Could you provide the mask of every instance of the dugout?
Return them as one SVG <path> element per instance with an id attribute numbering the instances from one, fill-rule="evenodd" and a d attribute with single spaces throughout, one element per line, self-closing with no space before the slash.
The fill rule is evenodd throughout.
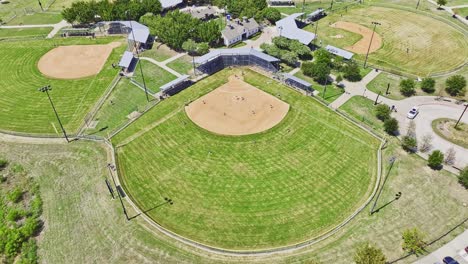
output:
<path id="1" fill-rule="evenodd" d="M 176 94 L 185 89 L 191 85 L 192 85 L 192 81 L 190 80 L 189 79 L 190 75 L 184 75 L 174 80 L 167 83 L 160 87 L 160 90 L 163 95 L 171 96 Z"/>
<path id="2" fill-rule="evenodd" d="M 330 53 L 343 58 L 347 60 L 353 59 L 352 58 L 354 54 L 353 53 L 336 47 L 329 45 L 327 45 L 325 49 Z"/>
<path id="3" fill-rule="evenodd" d="M 195 62 L 198 65 L 197 70 L 206 74 L 212 74 L 225 68 L 225 67 L 236 66 L 256 66 L 270 72 L 277 72 L 279 68 L 279 64 L 280 60 L 276 58 L 261 52 L 252 48 L 238 48 L 236 49 L 222 49 L 214 50 L 196 59 Z"/>
<path id="4" fill-rule="evenodd" d="M 313 92 L 312 84 L 295 76 L 285 73 L 281 75 L 283 75 L 283 79 L 286 84 L 293 87 L 298 88 L 305 91 L 309 92 Z"/>
<path id="5" fill-rule="evenodd" d="M 122 68 L 122 72 L 126 74 L 131 73 L 133 72 L 136 66 L 138 60 L 134 57 L 133 53 L 128 51 L 125 51 L 121 59 L 118 64 L 118 66 Z"/>

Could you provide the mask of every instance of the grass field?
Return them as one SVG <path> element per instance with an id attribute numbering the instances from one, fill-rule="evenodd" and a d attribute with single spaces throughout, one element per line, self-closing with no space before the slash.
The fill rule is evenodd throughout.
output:
<path id="1" fill-rule="evenodd" d="M 51 27 L 42 27 L 38 28 L 24 28 L 0 29 L 0 40 L 3 39 L 24 38 L 44 38 L 50 33 L 53 28 Z"/>
<path id="2" fill-rule="evenodd" d="M 186 55 L 184 56 L 179 58 L 167 64 L 167 66 L 171 68 L 181 74 L 189 74 L 193 73 L 193 69 L 192 58 L 191 56 Z"/>
<path id="3" fill-rule="evenodd" d="M 377 119 L 375 115 L 375 106 L 373 101 L 364 97 L 360 96 L 354 96 L 338 109 L 341 110 L 356 120 L 377 131 L 381 132 L 383 129 L 383 122 Z"/>
<path id="4" fill-rule="evenodd" d="M 401 80 L 403 80 L 406 78 L 388 73 L 382 72 L 376 76 L 377 77 L 367 84 L 366 88 L 376 93 L 381 92 L 383 96 L 396 100 L 400 100 L 406 98 L 408 98 L 401 94 L 399 85 Z M 388 85 L 390 83 L 389 94 L 385 94 L 387 90 Z M 417 85 L 416 90 L 421 90 Z"/>
<path id="5" fill-rule="evenodd" d="M 461 146 L 468 149 L 468 124 L 460 122 L 456 129 L 455 126 L 457 120 L 443 118 L 441 119 L 437 119 L 432 122 L 432 127 L 436 134 L 445 139 L 453 143 Z"/>
<path id="6" fill-rule="evenodd" d="M 122 78 L 118 83 L 112 92 L 98 111 L 94 119 L 98 123 L 95 129 L 89 129 L 84 133 L 89 134 L 94 134 L 106 136 L 111 132 L 129 120 L 128 116 L 133 112 L 141 112 L 152 103 L 148 103 L 144 91 L 139 88 L 135 85 L 131 83 L 129 79 Z M 155 98 L 149 96 L 150 100 Z"/>
<path id="7" fill-rule="evenodd" d="M 142 57 L 148 57 L 160 62 L 164 61 L 172 57 L 173 56 L 177 55 L 177 51 L 172 50 L 164 44 L 158 43 L 156 41 L 153 45 L 152 49 L 148 50 L 145 51 L 140 54 Z"/>
<path id="8" fill-rule="evenodd" d="M 9 22 L 8 25 L 20 25 L 51 24 L 55 24 L 61 21 L 62 19 L 61 15 L 57 13 L 35 13 L 31 15 L 29 15 L 19 16 Z"/>
<path id="9" fill-rule="evenodd" d="M 177 77 L 158 66 L 148 61 L 140 60 L 139 63 L 141 63 L 143 70 L 144 78 L 148 89 L 155 93 L 159 92 L 161 86 L 177 78 Z M 133 79 L 143 86 L 143 79 L 140 72 L 140 65 L 137 65 L 137 67 L 135 70 Z"/>
<path id="10" fill-rule="evenodd" d="M 178 95 L 153 108 L 150 112 L 167 111 L 163 104 L 172 100 L 170 114 L 162 116 L 163 120 L 154 119 L 147 124 L 148 120 L 140 119 L 131 126 L 144 127 L 156 121 L 157 125 L 127 141 L 125 146 L 118 148 L 119 165 L 126 190 L 146 213 L 160 224 L 179 234 L 204 243 L 221 247 L 240 249 L 264 248 L 302 241 L 327 230 L 340 222 L 363 202 L 370 193 L 376 172 L 376 151 L 379 144 L 378 140 L 341 118 L 318 103 L 257 73 L 248 70 L 244 77 L 247 82 L 267 92 L 278 95 L 292 106 L 287 118 L 278 126 L 265 133 L 241 137 L 229 137 L 217 136 L 201 129 L 191 122 L 181 108 L 189 98 L 194 98 L 194 93 L 207 92 L 216 87 L 206 84 L 224 82 L 235 70 L 225 70 L 204 80 Z M 174 205 L 157 206 L 164 202 L 164 196 L 174 200 Z"/>
<path id="11" fill-rule="evenodd" d="M 97 76 L 78 80 L 62 80 L 46 78 L 40 73 L 36 66 L 39 59 L 56 45 L 89 44 L 102 44 L 118 40 L 114 38 L 96 39 L 96 40 L 77 38 L 63 39 L 32 41 L 13 41 L 0 43 L 0 56 L 4 65 L 9 65 L 0 71 L 0 91 L 2 95 L 0 99 L 0 129 L 22 132 L 55 134 L 54 127 L 60 129 L 46 95 L 38 92 L 38 88 L 47 85 L 51 85 L 53 89 L 50 93 L 61 119 L 69 133 L 73 132 L 78 128 L 87 112 L 103 93 L 118 72 L 111 67 L 111 63 L 118 61 L 120 56 L 125 48 L 124 44 L 113 51 L 103 69 Z"/>
<path id="12" fill-rule="evenodd" d="M 338 33 L 336 29 L 330 30 L 329 24 L 339 21 L 344 21 L 356 23 L 371 28 L 371 21 L 378 21 L 382 24 L 375 29 L 383 38 L 383 46 L 377 51 L 369 55 L 370 64 L 375 64 L 395 70 L 414 74 L 423 77 L 427 75 L 450 70 L 462 64 L 468 55 L 467 44 L 467 40 L 464 35 L 451 26 L 431 17 L 399 9 L 371 6 L 350 8 L 347 12 L 334 13 L 320 20 L 318 30 L 319 39 L 323 41 L 323 45 L 330 44 L 340 47 L 344 47 L 355 41 L 353 37 L 339 39 L 334 37 Z M 357 55 L 355 59 L 364 60 L 364 55 Z M 304 29 L 314 32 L 313 26 L 309 26 Z"/>
<path id="13" fill-rule="evenodd" d="M 324 86 L 319 84 L 313 80 L 313 78 L 306 76 L 301 72 L 303 71 L 299 71 L 299 72 L 295 74 L 295 76 L 300 78 L 312 84 L 313 84 L 313 89 L 318 91 L 319 93 L 318 97 L 319 97 L 328 103 L 330 103 L 337 99 L 338 97 L 344 93 L 344 90 L 332 84 L 327 85 L 326 87 L 325 96 L 324 93 Z"/>

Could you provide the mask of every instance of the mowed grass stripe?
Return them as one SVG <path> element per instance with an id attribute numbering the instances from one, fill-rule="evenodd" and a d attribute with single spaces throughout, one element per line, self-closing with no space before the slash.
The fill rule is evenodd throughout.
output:
<path id="1" fill-rule="evenodd" d="M 38 60 L 56 45 L 105 44 L 119 39 L 113 38 L 105 38 L 96 40 L 84 39 L 57 39 L 51 40 L 7 42 L 0 43 L 0 57 L 6 66 L 0 72 L 0 90 L 2 94 L 0 101 L 1 108 L 0 113 L 0 129 L 12 131 L 33 133 L 54 134 L 54 126 L 60 129 L 46 95 L 38 92 L 38 88 L 50 84 L 53 88 L 50 94 L 65 127 L 70 132 L 74 132 L 82 122 L 86 113 L 103 93 L 118 72 L 111 67 L 111 63 L 117 61 L 125 48 L 123 44 L 114 50 L 100 73 L 93 77 L 76 80 L 61 80 L 47 78 L 40 73 L 37 67 Z"/>
<path id="2" fill-rule="evenodd" d="M 314 101 L 248 69 L 244 76 L 246 81 L 290 103 L 291 109 L 287 116 L 279 125 L 264 133 L 240 137 L 227 137 L 215 135 L 198 127 L 181 111 L 117 150 L 123 184 L 129 194 L 148 215 L 165 227 L 189 238 L 215 246 L 238 249 L 275 247 L 302 241 L 333 227 L 345 218 L 361 204 L 370 192 L 376 171 L 376 152 L 379 141 Z M 236 70 L 224 70 L 158 105 L 147 114 L 151 117 L 164 118 L 158 111 L 169 113 L 176 108 L 217 87 Z M 136 131 L 150 125 L 152 121 L 143 117 L 127 129 Z M 152 208 L 164 201 L 164 196 L 174 200 L 174 204 Z M 217 86 L 206 88 L 209 83 L 217 83 Z M 128 134 L 124 129 L 122 135 Z"/>

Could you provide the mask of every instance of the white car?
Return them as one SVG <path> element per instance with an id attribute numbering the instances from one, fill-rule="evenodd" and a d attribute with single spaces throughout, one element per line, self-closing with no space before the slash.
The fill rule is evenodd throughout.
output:
<path id="1" fill-rule="evenodd" d="M 407 118 L 412 119 L 413 119 L 417 116 L 419 112 L 419 108 L 415 106 L 416 107 L 414 107 L 408 112 L 407 117 Z"/>

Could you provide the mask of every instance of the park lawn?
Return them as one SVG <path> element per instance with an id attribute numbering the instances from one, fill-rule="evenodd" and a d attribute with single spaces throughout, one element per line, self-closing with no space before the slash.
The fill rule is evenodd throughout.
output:
<path id="1" fill-rule="evenodd" d="M 320 20 L 319 29 L 326 31 L 330 29 L 328 25 L 340 21 L 353 22 L 371 28 L 371 21 L 378 21 L 382 24 L 376 28 L 376 32 L 383 37 L 383 47 L 369 55 L 369 61 L 371 65 L 375 64 L 393 71 L 408 73 L 422 77 L 435 73 L 448 71 L 457 67 L 464 63 L 464 59 L 468 56 L 467 43 L 465 36 L 450 24 L 440 21 L 443 19 L 436 19 L 422 14 L 400 9 L 376 6 L 357 6 L 346 11 L 333 13 Z M 334 34 L 319 34 L 319 38 L 324 42 L 342 48 L 339 44 L 345 40 L 330 37 Z M 364 61 L 365 54 L 356 54 L 354 58 L 358 61 Z"/>
<path id="2" fill-rule="evenodd" d="M 289 114 L 279 125 L 266 132 L 242 137 L 228 137 L 212 134 L 192 123 L 183 110 L 186 100 L 202 90 L 208 92 L 220 85 L 206 87 L 205 83 L 220 83 L 239 70 L 224 70 L 207 78 L 175 96 L 165 100 L 147 114 L 157 113 L 162 106 L 161 111 L 168 113 L 160 118 L 140 119 L 128 127 L 137 126 L 132 135 L 117 146 L 119 170 L 126 192 L 147 215 L 163 226 L 181 235 L 206 244 L 230 249 L 256 249 L 287 245 L 309 239 L 333 227 L 342 221 L 366 200 L 372 189 L 376 173 L 376 151 L 380 141 L 361 129 L 337 115 L 316 101 L 259 74 L 249 70 L 244 70 L 245 81 L 269 93 L 276 95 L 291 105 Z M 174 205 L 154 207 L 164 202 L 164 196 L 174 200 Z"/>
<path id="3" fill-rule="evenodd" d="M 305 30 L 310 32 L 315 33 L 315 28 L 317 25 L 317 34 L 319 37 L 315 44 L 320 45 L 324 47 L 329 44 L 339 47 L 346 47 L 351 46 L 362 38 L 362 36 L 358 34 L 352 32 L 337 28 L 332 27 L 318 22 L 318 24 L 310 24 L 303 28 Z M 328 40 L 332 39 L 332 41 Z"/>
<path id="4" fill-rule="evenodd" d="M 0 72 L 0 91 L 2 95 L 0 99 L 0 130 L 31 133 L 53 134 L 60 128 L 46 95 L 38 92 L 38 88 L 49 85 L 53 88 L 50 94 L 62 122 L 69 133 L 74 133 L 83 121 L 84 117 L 118 73 L 116 69 L 112 68 L 111 63 L 118 61 L 126 46 L 122 45 L 113 51 L 100 73 L 93 77 L 74 80 L 63 80 L 47 78 L 40 73 L 36 65 L 41 57 L 57 45 L 70 45 L 103 44 L 118 40 L 117 38 L 105 38 L 93 39 L 71 38 L 67 39 L 41 40 L 35 41 L 12 41 L 0 43 L 0 57 L 6 66 Z"/>
<path id="5" fill-rule="evenodd" d="M 166 60 L 178 54 L 177 52 L 171 49 L 166 45 L 161 43 L 155 42 L 150 50 L 146 50 L 139 55 L 142 57 L 148 57 L 154 59 L 159 62 L 165 61 Z"/>
<path id="6" fill-rule="evenodd" d="M 35 13 L 31 15 L 27 15 L 19 16 L 8 22 L 8 25 L 27 25 L 46 24 L 55 24 L 61 21 L 63 19 L 62 18 L 61 14 L 57 13 Z"/>
<path id="7" fill-rule="evenodd" d="M 156 102 L 155 98 L 150 96 L 149 98 L 152 102 L 147 101 L 144 91 L 132 83 L 126 78 L 122 78 L 117 84 L 107 99 L 106 99 L 94 118 L 93 121 L 98 121 L 97 126 L 93 129 L 89 129 L 84 132 L 87 134 L 93 134 L 107 136 L 113 131 L 130 120 L 128 116 L 134 112 L 141 113 L 148 107 Z"/>
<path id="8" fill-rule="evenodd" d="M 193 72 L 193 66 L 192 57 L 188 55 L 185 55 L 167 64 L 167 66 L 179 73 L 182 74 L 192 74 Z"/>
<path id="9" fill-rule="evenodd" d="M 468 17 L 468 7 L 464 7 L 466 8 L 461 8 L 453 9 L 454 12 L 459 15 L 463 17 L 464 19 L 467 15 Z"/>
<path id="10" fill-rule="evenodd" d="M 457 145 L 459 145 L 465 148 L 468 148 L 468 124 L 461 122 L 457 125 L 457 129 L 455 126 L 457 120 L 443 118 L 437 119 L 432 121 L 432 128 L 436 133 L 436 134 L 445 139 Z"/>
<path id="11" fill-rule="evenodd" d="M 159 92 L 161 86 L 177 78 L 177 77 L 158 66 L 149 61 L 141 60 L 137 63 L 141 63 L 143 70 L 144 77 L 146 84 L 147 88 L 151 91 L 155 93 Z M 134 73 L 133 80 L 137 81 L 143 88 L 143 79 L 140 72 L 139 65 L 137 65 Z"/>
<path id="12" fill-rule="evenodd" d="M 333 84 L 328 84 L 326 87 L 326 91 L 324 88 L 324 86 L 320 84 L 313 80 L 313 78 L 307 76 L 302 73 L 302 71 L 300 71 L 295 74 L 295 76 L 300 78 L 312 84 L 312 88 L 320 93 L 316 96 L 329 103 L 331 103 L 344 93 L 344 89 L 340 88 Z M 325 95 L 324 96 L 324 91 L 325 91 Z"/>
<path id="13" fill-rule="evenodd" d="M 344 113 L 351 117 L 355 120 L 371 128 L 380 133 L 383 131 L 383 122 L 378 119 L 375 115 L 375 108 L 374 101 L 371 100 L 362 96 L 353 96 L 353 97 L 346 102 L 346 103 L 339 107 L 339 110 Z"/>
<path id="14" fill-rule="evenodd" d="M 39 28 L 7 28 L 9 29 L 0 28 L 0 40 L 2 39 L 23 38 L 35 37 L 40 38 L 44 38 L 51 32 L 53 28 L 51 27 L 41 27 Z"/>
<path id="15" fill-rule="evenodd" d="M 451 74 L 438 77 L 435 77 L 436 84 L 435 86 L 436 90 L 433 95 L 451 97 L 445 90 L 446 86 L 446 80 L 450 77 L 454 75 L 460 75 L 464 77 L 464 78 L 468 80 L 468 66 L 464 66 L 463 68 L 456 72 L 451 73 Z M 455 98 L 460 99 L 468 100 L 468 92 L 466 92 L 464 96 L 459 96 Z"/>
<path id="16" fill-rule="evenodd" d="M 387 98 L 395 100 L 399 100 L 408 98 L 401 94 L 400 89 L 400 81 L 406 79 L 400 76 L 384 72 L 380 72 L 372 81 L 367 84 L 366 88 L 376 93 L 380 93 Z M 386 94 L 388 84 L 390 84 L 389 93 L 390 94 Z M 416 90 L 419 89 L 419 83 L 416 83 Z"/>

